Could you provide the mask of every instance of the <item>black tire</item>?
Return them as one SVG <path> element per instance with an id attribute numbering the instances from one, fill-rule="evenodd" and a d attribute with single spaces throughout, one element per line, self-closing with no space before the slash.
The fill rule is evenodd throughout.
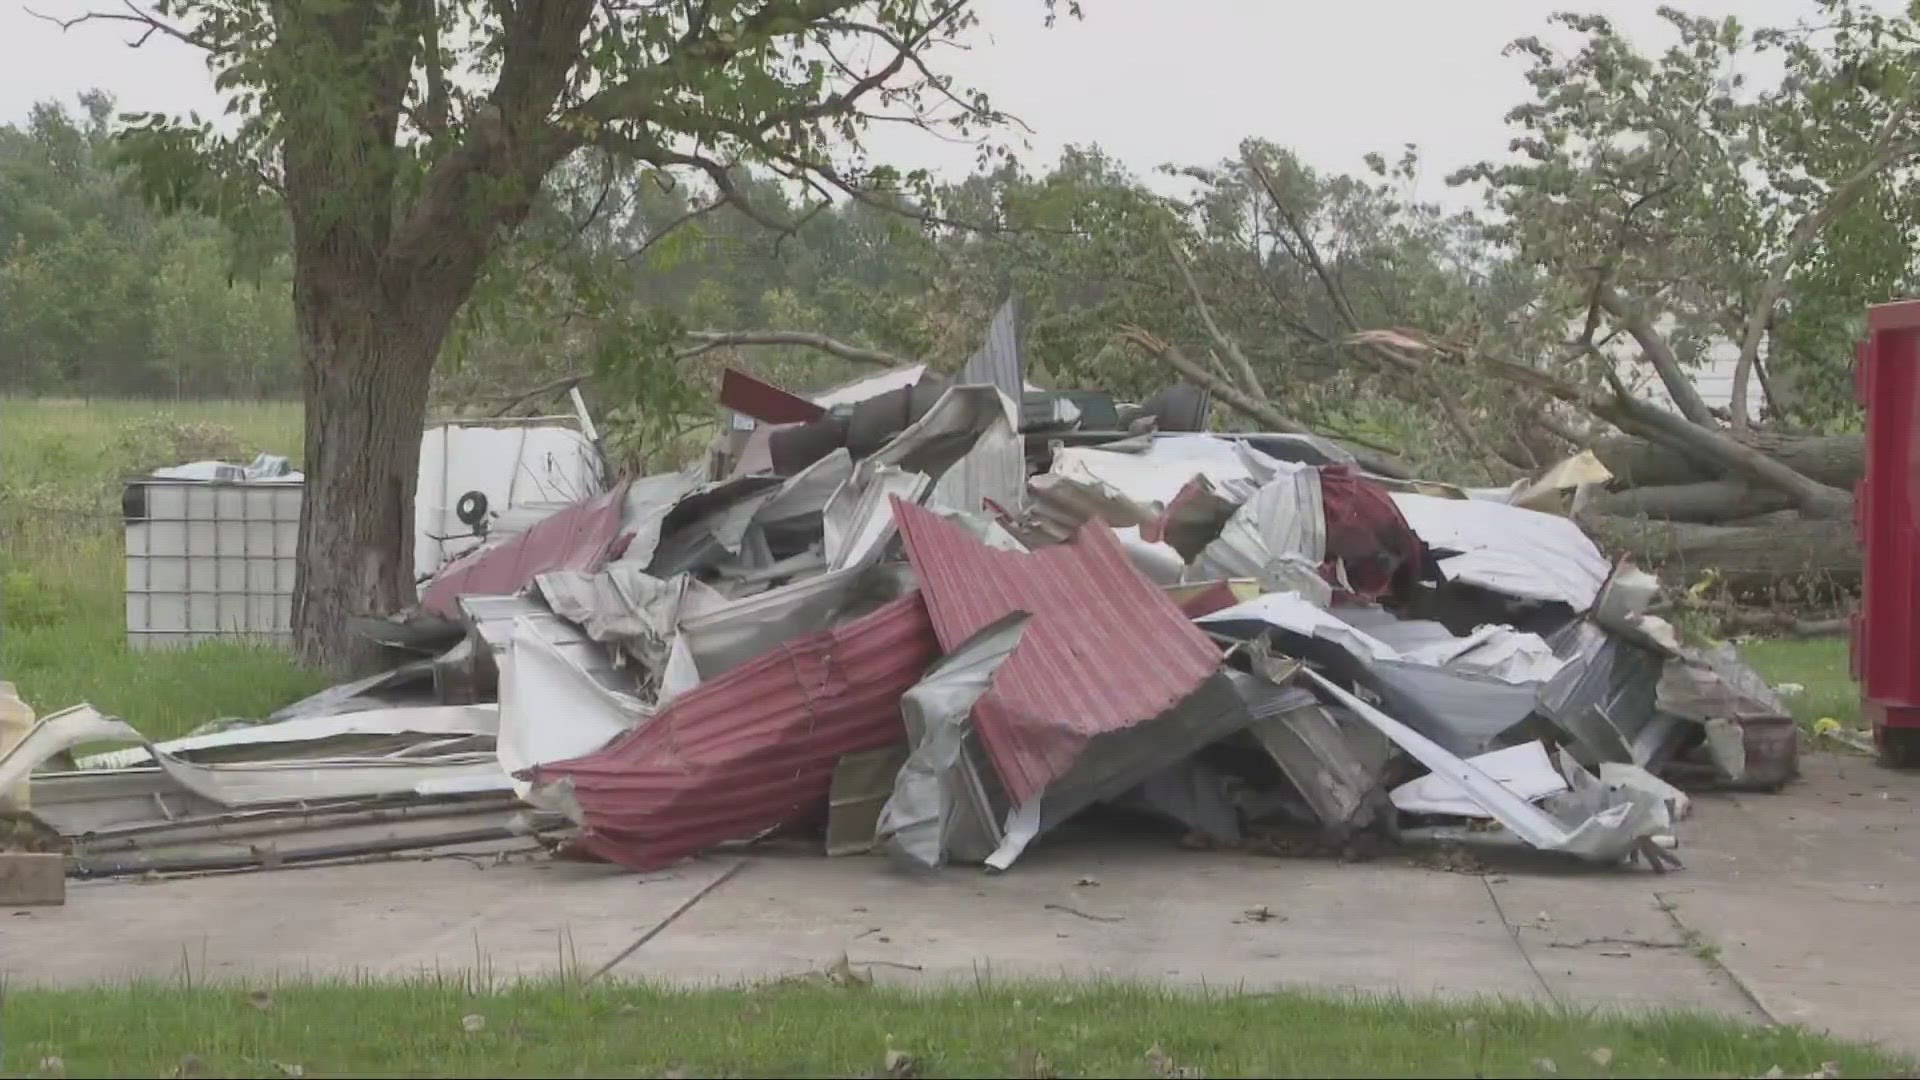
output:
<path id="1" fill-rule="evenodd" d="M 477 528 L 487 519 L 488 501 L 486 495 L 479 491 L 470 491 L 462 495 L 456 506 L 456 515 L 459 521 L 471 528 Z"/>

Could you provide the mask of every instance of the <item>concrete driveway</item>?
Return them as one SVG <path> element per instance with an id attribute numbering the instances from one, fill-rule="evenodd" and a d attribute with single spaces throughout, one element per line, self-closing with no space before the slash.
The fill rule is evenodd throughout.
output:
<path id="1" fill-rule="evenodd" d="M 478 971 L 495 977 L 595 971 L 658 929 L 612 969 L 618 976 L 705 984 L 823 971 L 844 956 L 887 982 L 1088 975 L 1252 988 L 1295 986 L 1621 1006 L 1689 1006 L 1875 1040 L 1920 1056 L 1909 991 L 1920 964 L 1920 777 L 1886 772 L 1864 759 L 1816 755 L 1804 761 L 1805 779 L 1781 794 L 1703 796 L 1681 831 L 1686 870 L 1660 877 L 1642 869 L 1597 872 L 1548 868 L 1535 861 L 1469 873 L 1422 868 L 1399 856 L 1360 864 L 1181 849 L 1163 840 L 1104 838 L 1039 845 L 1009 873 L 993 877 L 970 867 L 910 876 L 873 857 L 835 860 L 791 852 L 758 852 L 713 888 L 739 859 L 714 855 L 653 876 L 541 859 L 401 862 L 160 881 L 75 883 L 66 906 L 5 915 L 5 978 L 14 985 L 177 975 L 255 980 L 281 975 Z M 697 897 L 664 931 L 658 925 Z"/>

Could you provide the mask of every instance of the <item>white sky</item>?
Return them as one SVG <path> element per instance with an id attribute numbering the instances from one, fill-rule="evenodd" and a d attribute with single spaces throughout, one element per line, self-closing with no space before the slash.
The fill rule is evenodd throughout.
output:
<path id="1" fill-rule="evenodd" d="M 945 54 L 938 63 L 962 84 L 978 87 L 1033 128 L 1031 161 L 1044 164 L 1066 144 L 1098 143 L 1142 175 L 1163 163 L 1210 164 L 1232 154 L 1240 139 L 1256 135 L 1290 147 L 1321 169 L 1354 171 L 1369 150 L 1396 157 L 1403 142 L 1418 143 L 1431 167 L 1420 194 L 1441 199 L 1443 175 L 1457 165 L 1505 151 L 1504 112 L 1527 96 L 1520 61 L 1500 55 L 1504 45 L 1516 36 L 1542 32 L 1547 14 L 1562 9 L 1603 12 L 1643 44 L 1662 45 L 1656 0 L 1141 0 L 1083 0 L 1087 18 L 1044 29 L 1041 0 L 980 0 L 982 23 L 971 52 Z M 193 50 L 158 36 L 139 50 L 125 48 L 127 28 L 98 22 L 66 32 L 27 13 L 69 14 L 118 6 L 118 0 L 0 0 L 0 119 L 19 119 L 35 100 L 71 97 L 95 85 L 113 93 L 124 110 L 220 112 L 206 72 Z M 898 129 L 877 135 L 870 141 L 875 160 L 963 175 L 971 166 L 974 151 Z M 1813 11 L 1811 0 L 1677 0 L 1677 5 L 1697 14 L 1738 14 L 1750 25 L 1784 24 Z"/>

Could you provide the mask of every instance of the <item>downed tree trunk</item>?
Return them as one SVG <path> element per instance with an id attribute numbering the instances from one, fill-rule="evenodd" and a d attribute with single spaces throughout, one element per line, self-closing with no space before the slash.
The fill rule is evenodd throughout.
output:
<path id="1" fill-rule="evenodd" d="M 1622 491 L 1598 494 L 1587 504 L 1586 512 L 1604 516 L 1631 518 L 1642 517 L 1682 523 L 1723 524 L 1791 508 L 1792 500 L 1783 494 L 1738 480 L 1715 480 L 1699 482 L 1630 487 Z"/>
<path id="2" fill-rule="evenodd" d="M 1864 438 L 1860 435 L 1792 435 L 1760 431 L 1738 435 L 1723 433 L 1820 483 L 1849 490 L 1864 475 Z M 1635 487 L 1688 484 L 1721 479 L 1722 473 L 1670 448 L 1629 436 L 1613 436 L 1598 440 L 1591 449 L 1623 487 Z"/>
<path id="3" fill-rule="evenodd" d="M 1712 570 L 1731 592 L 1778 592 L 1790 587 L 1803 594 L 1819 595 L 1857 592 L 1861 581 L 1861 557 L 1850 516 L 1809 519 L 1790 512 L 1769 515 L 1740 524 L 1707 525 L 1585 514 L 1579 520 L 1605 549 L 1627 553 L 1640 565 L 1659 570 L 1671 586 L 1684 587 Z"/>

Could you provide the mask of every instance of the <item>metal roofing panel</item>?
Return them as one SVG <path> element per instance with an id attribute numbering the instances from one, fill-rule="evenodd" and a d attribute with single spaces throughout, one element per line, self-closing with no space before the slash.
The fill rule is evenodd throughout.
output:
<path id="1" fill-rule="evenodd" d="M 1017 430 L 1013 400 L 1002 394 L 998 397 L 1008 419 L 996 421 L 977 436 L 972 448 L 939 479 L 929 500 L 938 505 L 966 512 L 977 512 L 991 505 L 1003 511 L 1017 513 L 1025 501 L 1027 477 L 1024 442 Z"/>
<path id="2" fill-rule="evenodd" d="M 530 585 L 537 574 L 560 570 L 595 571 L 620 553 L 624 505 L 629 485 L 623 483 L 608 492 L 555 513 L 507 542 L 480 550 L 450 565 L 422 591 L 421 609 L 448 618 L 457 618 L 459 596 L 474 594 L 499 595 L 515 593 Z"/>
<path id="3" fill-rule="evenodd" d="M 841 756 L 906 741 L 900 701 L 940 653 L 922 598 L 915 594 L 900 598 L 859 619 L 789 641 L 673 700 L 652 722 L 593 755 L 536 767 L 527 773 L 537 786 L 568 780 L 582 827 L 581 842 L 592 853 L 634 869 L 658 868 L 725 841 L 747 839 L 785 823 L 827 798 L 835 765 Z"/>
<path id="4" fill-rule="evenodd" d="M 1111 528 L 1090 522 L 1071 542 L 1029 553 L 990 550 L 962 526 L 896 498 L 893 509 L 942 646 L 954 650 L 993 621 L 1019 610 L 1034 616 L 1023 641 L 974 710 L 975 723 L 1012 798 L 1023 805 L 1070 768 L 1093 737 L 1128 728 L 1163 713 L 1193 692 L 1221 664 L 1218 649 L 1132 564 Z"/>
<path id="5" fill-rule="evenodd" d="M 1459 553 L 1441 556 L 1439 566 L 1448 579 L 1463 581 L 1497 593 L 1531 599 L 1562 602 L 1580 613 L 1591 607 L 1609 573 L 1611 565 L 1578 524 L 1561 516 L 1480 500 L 1452 500 L 1416 494 L 1395 494 L 1391 496 L 1415 534 L 1431 548 Z"/>
<path id="6" fill-rule="evenodd" d="M 928 373 L 927 364 L 916 364 L 901 368 L 890 369 L 879 374 L 865 377 L 820 393 L 812 398 L 812 403 L 825 408 L 855 404 L 891 391 L 915 385 Z"/>
<path id="7" fill-rule="evenodd" d="M 779 387 L 732 368 L 723 371 L 719 400 L 722 406 L 759 421 L 772 424 L 801 423 L 813 420 L 825 414 L 826 410 L 819 405 L 792 394 Z"/>

